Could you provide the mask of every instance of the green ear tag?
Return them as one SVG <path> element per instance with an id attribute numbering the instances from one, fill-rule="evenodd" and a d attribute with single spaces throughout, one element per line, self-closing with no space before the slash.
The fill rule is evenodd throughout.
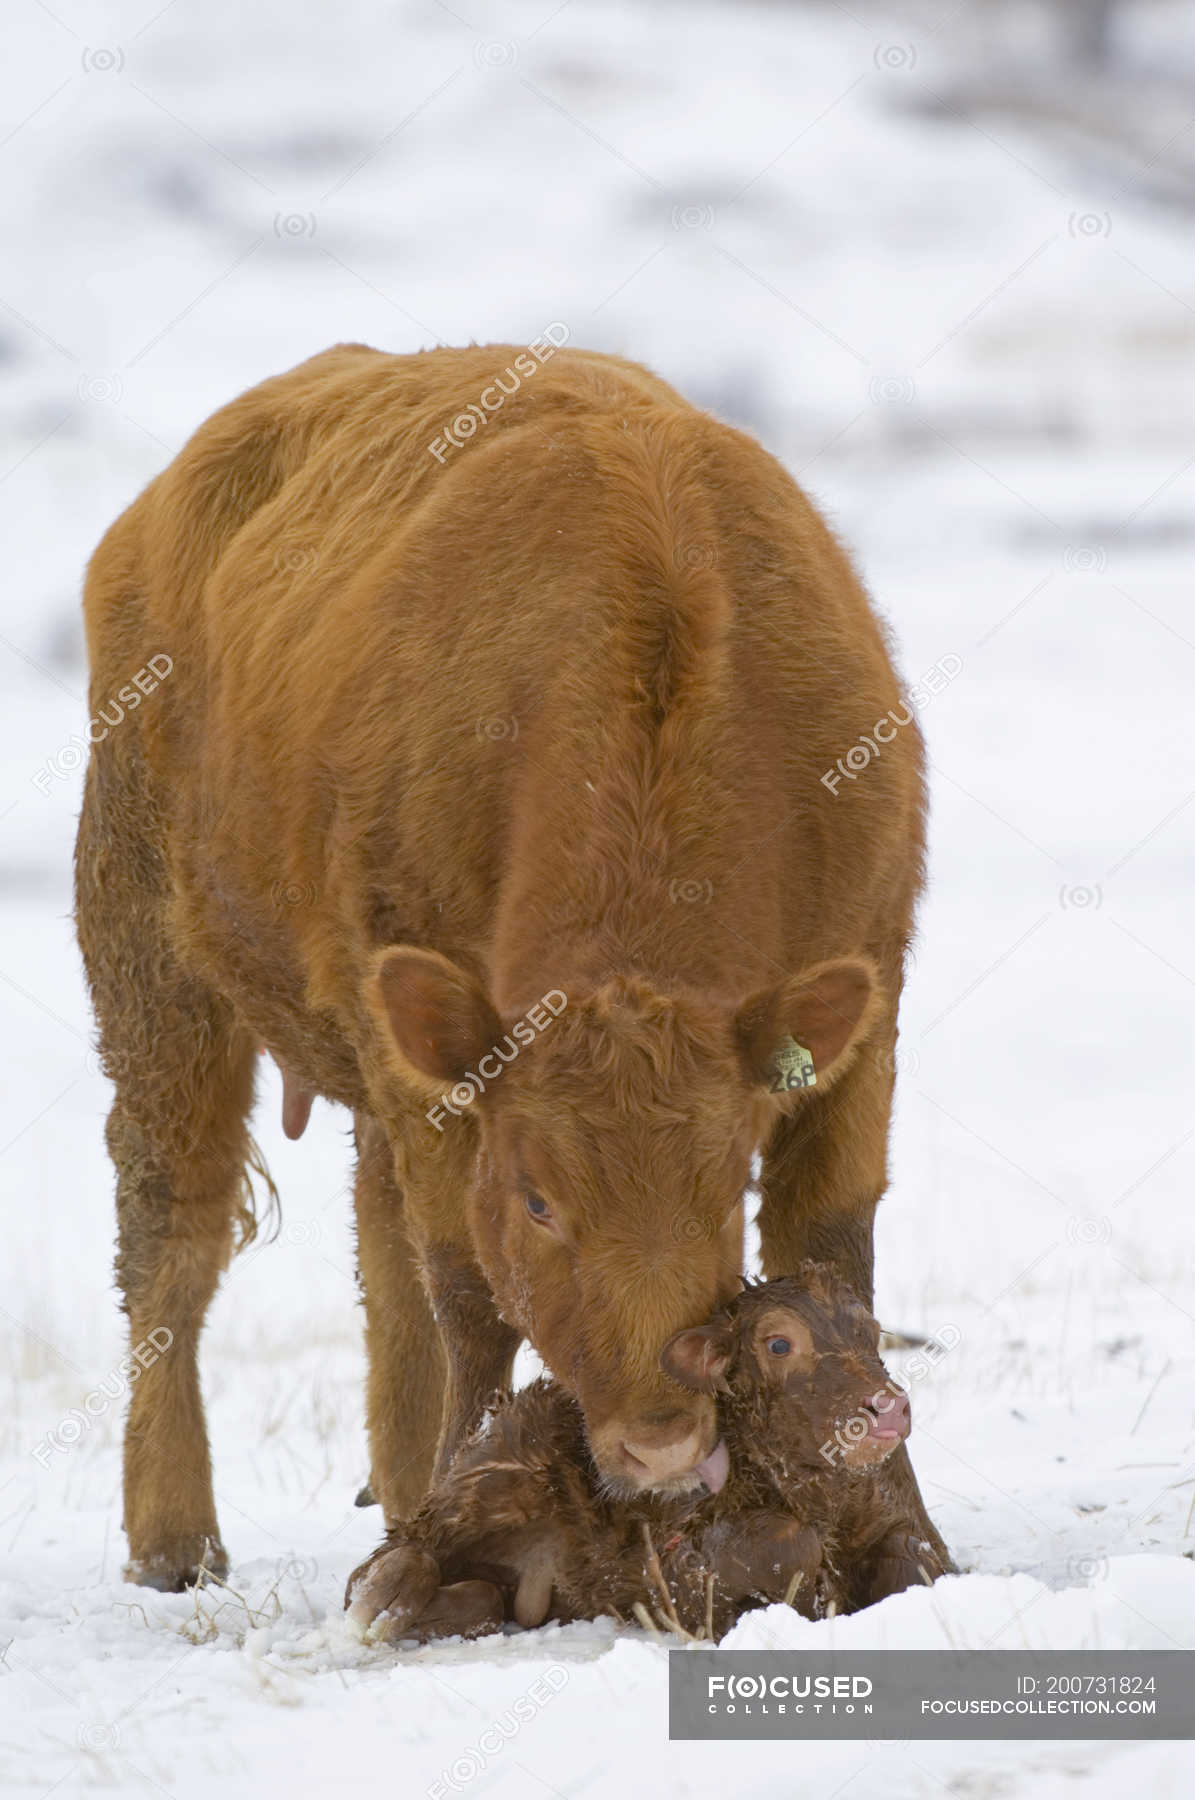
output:
<path id="1" fill-rule="evenodd" d="M 770 1092 L 781 1093 L 814 1086 L 817 1080 L 813 1057 L 810 1051 L 789 1036 L 782 1041 L 774 1053 L 769 1066 L 773 1077 Z"/>

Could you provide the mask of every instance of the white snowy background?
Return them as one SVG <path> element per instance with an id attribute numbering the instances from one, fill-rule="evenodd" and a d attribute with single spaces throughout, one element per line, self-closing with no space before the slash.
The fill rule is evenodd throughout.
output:
<path id="1" fill-rule="evenodd" d="M 0 1004 L 3 1008 L 0 1488 L 0 1768 L 13 1796 L 396 1793 L 507 1797 L 711 1796 L 1188 1795 L 1195 1747 L 1070 1744 L 691 1745 L 667 1742 L 665 1648 L 599 1624 L 398 1653 L 353 1645 L 339 1622 L 344 1575 L 377 1538 L 379 1514 L 351 1504 L 366 1466 L 345 1118 L 322 1106 L 301 1145 L 280 1137 L 278 1079 L 263 1073 L 256 1127 L 283 1195 L 281 1238 L 234 1263 L 213 1309 L 202 1356 L 232 1593 L 168 1597 L 121 1584 L 118 1402 L 70 1446 L 64 1422 L 115 1366 L 124 1346 L 112 1284 L 113 1186 L 100 1135 L 106 1108 L 70 918 L 69 861 L 81 782 L 70 740 L 87 719 L 78 603 L 82 564 L 103 529 L 216 404 L 338 339 L 409 351 L 441 341 L 527 340 L 558 319 L 578 342 L 642 359 L 783 457 L 853 546 L 912 680 L 945 656 L 962 668 L 922 714 L 933 762 L 932 879 L 905 1003 L 892 1185 L 879 1228 L 879 1313 L 905 1331 L 957 1326 L 962 1343 L 914 1393 L 914 1455 L 926 1496 L 965 1573 L 851 1619 L 810 1625 L 776 1607 L 739 1625 L 738 1645 L 1195 1647 L 1193 1044 L 1192 496 L 1195 489 L 1195 40 L 1180 3 L 1112 6 L 1045 4 L 761 4 L 315 0 L 9 0 L 0 73 Z M 491 1754 L 478 1741 L 551 1670 L 556 1694 Z"/>

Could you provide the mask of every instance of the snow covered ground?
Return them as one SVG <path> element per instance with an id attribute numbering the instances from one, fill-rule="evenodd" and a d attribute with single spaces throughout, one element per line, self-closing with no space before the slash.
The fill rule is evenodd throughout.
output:
<path id="1" fill-rule="evenodd" d="M 345 1119 L 322 1107 L 300 1146 L 281 1138 L 278 1081 L 265 1074 L 256 1128 L 284 1197 L 281 1238 L 235 1264 L 212 1311 L 203 1364 L 233 1593 L 166 1597 L 121 1584 L 118 1402 L 81 1432 L 69 1422 L 124 1348 L 110 1277 L 113 1202 L 101 1133 L 106 1106 L 70 924 L 69 855 L 81 783 L 69 741 L 86 719 L 77 591 L 83 560 L 106 524 L 217 402 L 331 342 L 525 341 L 560 319 L 576 341 L 639 356 L 784 456 L 854 545 L 913 679 L 947 656 L 959 671 L 922 714 L 934 766 L 932 882 L 904 1014 L 893 1180 L 879 1235 L 879 1312 L 896 1328 L 958 1327 L 960 1344 L 914 1392 L 915 1460 L 932 1510 L 966 1573 L 848 1620 L 812 1625 L 776 1608 L 742 1622 L 732 1642 L 802 1646 L 1195 1647 L 1195 1228 L 1191 1225 L 1195 777 L 1188 728 L 1195 648 L 1191 601 L 1195 288 L 1188 215 L 1151 200 L 1171 133 L 1138 116 L 1141 155 L 955 108 L 950 96 L 990 59 L 990 8 L 572 3 L 262 4 L 14 0 L 0 79 L 0 498 L 6 573 L 0 620 L 0 1003 L 3 1007 L 0 1509 L 0 1768 L 13 1795 L 395 1792 L 512 1796 L 866 1796 L 1187 1794 L 1195 1767 L 1190 1745 L 669 1745 L 664 1648 L 599 1624 L 396 1654 L 353 1644 L 339 1621 L 344 1575 L 376 1539 L 378 1515 L 351 1505 L 365 1467 Z M 1176 68 L 1175 8 L 1129 8 L 1132 55 Z M 478 1743 L 528 1693 L 533 1717 L 493 1755 Z M 1023 38 L 1040 79 L 1049 37 Z"/>

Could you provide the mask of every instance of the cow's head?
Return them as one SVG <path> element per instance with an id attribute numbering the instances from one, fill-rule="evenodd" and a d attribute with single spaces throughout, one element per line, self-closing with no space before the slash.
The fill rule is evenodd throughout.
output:
<path id="1" fill-rule="evenodd" d="M 424 1096 L 434 1129 L 480 1133 L 470 1208 L 475 1251 L 503 1316 L 527 1336 L 555 1376 L 581 1403 L 596 1464 L 614 1493 L 721 1485 L 726 1459 L 717 1449 L 714 1400 L 669 1378 L 660 1365 L 661 1350 L 677 1331 L 702 1323 L 738 1289 L 742 1259 L 742 1200 L 753 1154 L 779 1109 L 801 1103 L 791 1089 L 812 1062 L 819 1091 L 842 1072 L 874 1015 L 879 993 L 872 965 L 859 957 L 821 965 L 734 1005 L 659 993 L 638 979 L 620 978 L 584 995 L 550 990 L 545 1004 L 504 1019 L 473 977 L 435 952 L 402 947 L 379 953 L 369 995 L 401 1076 Z"/>

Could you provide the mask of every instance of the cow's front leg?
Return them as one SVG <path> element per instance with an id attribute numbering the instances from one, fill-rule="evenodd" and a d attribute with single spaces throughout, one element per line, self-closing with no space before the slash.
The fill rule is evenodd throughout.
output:
<path id="1" fill-rule="evenodd" d="M 435 1474 L 442 1475 L 462 1441 L 476 1427 L 493 1392 L 509 1387 L 515 1354 L 522 1336 L 499 1317 L 489 1286 L 470 1256 L 455 1245 L 430 1245 L 423 1253 L 424 1273 L 447 1365 L 447 1379 Z"/>
<path id="2" fill-rule="evenodd" d="M 446 1366 L 409 1225 L 409 1208 L 395 1175 L 393 1148 L 382 1126 L 374 1116 L 363 1111 L 354 1116 L 358 1159 L 355 1186 L 359 1276 L 365 1304 L 368 1368 L 367 1405 L 372 1497 L 381 1505 L 387 1527 L 395 1525 L 418 1505 L 428 1486 L 440 1436 L 447 1379 Z"/>
<path id="3" fill-rule="evenodd" d="M 871 1309 L 873 1302 L 873 1230 L 875 1209 L 886 1186 L 886 1150 L 892 1083 L 894 1038 L 864 1045 L 848 1072 L 823 1094 L 807 1093 L 793 1112 L 779 1120 L 762 1156 L 760 1226 L 763 1268 L 768 1280 L 792 1273 L 804 1258 L 826 1263 L 837 1270 Z M 903 1512 L 903 1526 L 916 1541 L 927 1543 L 940 1571 L 954 1571 L 948 1551 L 926 1510 L 904 1445 L 886 1465 L 889 1490 Z"/>

